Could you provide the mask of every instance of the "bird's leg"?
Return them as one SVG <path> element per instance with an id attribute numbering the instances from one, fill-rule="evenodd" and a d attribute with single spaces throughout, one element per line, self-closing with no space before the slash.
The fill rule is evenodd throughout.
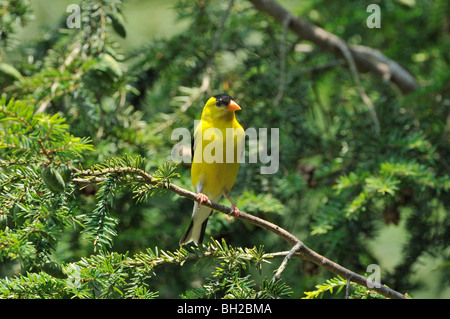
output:
<path id="1" fill-rule="evenodd" d="M 198 209 L 200 207 L 202 203 L 206 202 L 210 202 L 209 201 L 208 197 L 204 194 L 202 193 L 198 193 L 197 195 L 198 207 L 197 205 Z"/>
<path id="2" fill-rule="evenodd" d="M 240 211 L 239 210 L 233 201 L 228 194 L 225 193 L 226 198 L 229 200 L 232 206 L 231 207 L 232 212 L 234 215 L 234 220 L 236 220 L 240 214 Z"/>

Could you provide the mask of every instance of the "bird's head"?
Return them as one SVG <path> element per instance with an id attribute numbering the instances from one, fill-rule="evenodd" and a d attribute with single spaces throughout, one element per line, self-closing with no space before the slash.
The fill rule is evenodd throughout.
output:
<path id="1" fill-rule="evenodd" d="M 212 97 L 206 102 L 203 112 L 203 116 L 212 118 L 216 118 L 226 116 L 234 116 L 235 111 L 241 110 L 241 108 L 232 96 L 225 94 L 220 94 Z"/>

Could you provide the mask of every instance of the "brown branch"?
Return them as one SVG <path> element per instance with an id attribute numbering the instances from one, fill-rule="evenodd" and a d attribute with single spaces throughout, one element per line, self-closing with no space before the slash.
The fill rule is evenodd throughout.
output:
<path id="1" fill-rule="evenodd" d="M 255 216 L 241 211 L 238 217 L 241 220 L 265 229 L 277 235 L 294 247 L 286 256 L 286 264 L 290 257 L 294 254 L 304 259 L 312 262 L 340 276 L 377 292 L 386 297 L 394 299 L 408 299 L 406 296 L 394 290 L 382 285 L 380 285 L 370 288 L 371 284 L 366 277 L 360 275 L 336 263 L 317 253 L 308 247 L 294 235 L 277 225 Z M 155 186 L 169 190 L 183 197 L 189 198 L 194 201 L 199 201 L 197 194 L 171 183 L 162 183 L 151 175 L 141 169 L 128 167 L 123 167 L 119 168 L 108 168 L 100 170 L 93 170 L 77 171 L 77 174 L 85 178 L 75 178 L 71 181 L 84 185 L 93 182 L 100 182 L 105 179 L 100 176 L 113 173 L 120 174 L 132 173 L 141 178 L 143 182 Z M 234 216 L 234 214 L 231 208 L 212 201 L 201 204 L 211 208 L 216 211 Z M 280 276 L 283 269 L 280 270 Z"/>
<path id="2" fill-rule="evenodd" d="M 271 16 L 281 24 L 288 19 L 288 28 L 302 38 L 315 44 L 334 55 L 345 58 L 342 46 L 348 47 L 357 68 L 360 73 L 372 72 L 379 75 L 385 80 L 389 80 L 393 83 L 405 94 L 413 92 L 418 89 L 418 84 L 415 78 L 397 63 L 383 55 L 380 51 L 363 46 L 349 46 L 345 41 L 333 34 L 299 17 L 296 17 L 277 3 L 271 0 L 249 0 L 254 6 L 258 10 Z"/>
<path id="3" fill-rule="evenodd" d="M 293 247 L 288 253 L 283 260 L 283 261 L 277 270 L 275 274 L 272 279 L 272 282 L 276 282 L 279 278 L 280 279 L 282 273 L 285 269 L 291 257 L 300 249 L 303 244 L 303 243 L 299 241 Z"/>

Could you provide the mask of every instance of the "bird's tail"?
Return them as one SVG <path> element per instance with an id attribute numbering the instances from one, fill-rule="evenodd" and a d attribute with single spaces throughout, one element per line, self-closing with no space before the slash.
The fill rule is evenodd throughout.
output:
<path id="1" fill-rule="evenodd" d="M 197 245 L 202 243 L 208 219 L 208 218 L 212 213 L 212 209 L 208 207 L 204 206 L 198 207 L 198 203 L 194 203 L 193 215 L 189 225 L 179 242 L 180 245 L 186 244 L 192 241 Z"/>

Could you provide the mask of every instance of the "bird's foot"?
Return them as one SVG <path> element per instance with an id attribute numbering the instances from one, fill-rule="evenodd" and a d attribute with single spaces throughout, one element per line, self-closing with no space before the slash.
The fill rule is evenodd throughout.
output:
<path id="1" fill-rule="evenodd" d="M 230 217 L 231 215 L 226 215 L 226 217 L 229 221 L 234 222 L 238 218 L 240 214 L 240 210 L 235 206 L 237 205 L 232 204 L 231 211 L 232 215 L 233 215 L 233 219 Z"/>
<path id="2" fill-rule="evenodd" d="M 234 202 L 231 198 L 226 192 L 225 195 L 230 202 L 232 206 L 231 207 L 231 211 L 234 216 L 233 222 L 234 221 L 238 218 L 240 214 L 240 210 L 239 210 Z M 227 219 L 229 219 L 229 217 L 227 214 Z"/>
<path id="3" fill-rule="evenodd" d="M 198 193 L 197 195 L 198 207 L 197 205 L 198 209 L 200 207 L 202 203 L 206 202 L 210 202 L 210 201 L 207 196 L 202 193 Z"/>
<path id="4" fill-rule="evenodd" d="M 232 204 L 232 205 L 231 209 L 233 214 L 234 214 L 234 218 L 233 222 L 234 221 L 238 218 L 240 214 L 240 210 L 235 206 L 237 205 Z"/>

